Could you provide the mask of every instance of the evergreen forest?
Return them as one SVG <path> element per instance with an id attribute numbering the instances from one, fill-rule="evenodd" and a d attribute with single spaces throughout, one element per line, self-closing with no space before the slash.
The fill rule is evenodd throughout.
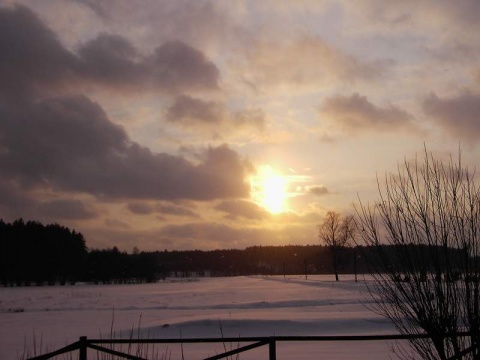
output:
<path id="1" fill-rule="evenodd" d="M 168 251 L 169 250 L 147 252 L 134 248 L 130 254 L 115 247 L 108 249 L 89 249 L 82 233 L 57 224 L 44 225 L 39 222 L 19 219 L 9 224 L 0 219 L 0 284 L 4 286 L 57 285 L 74 284 L 78 282 L 86 282 L 98 284 L 116 284 L 153 282 L 170 277 L 216 276 L 265 275 L 294 275 L 333 274 L 333 267 L 330 247 L 319 245 L 254 246 L 243 249 L 231 249 L 204 251 L 200 250 Z M 368 273 L 367 259 L 371 252 L 368 247 L 342 247 L 339 268 L 341 274 Z M 385 251 L 389 252 L 389 247 L 385 246 Z"/>

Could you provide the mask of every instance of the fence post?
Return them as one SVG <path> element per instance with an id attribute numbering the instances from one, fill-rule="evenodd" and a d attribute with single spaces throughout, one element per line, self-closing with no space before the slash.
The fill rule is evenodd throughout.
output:
<path id="1" fill-rule="evenodd" d="M 276 360 L 276 342 L 274 337 L 270 337 L 269 342 L 269 360 Z"/>
<path id="2" fill-rule="evenodd" d="M 79 340 L 79 345 L 80 343 L 79 350 L 79 360 L 87 360 L 87 337 L 85 336 L 81 336 Z"/>

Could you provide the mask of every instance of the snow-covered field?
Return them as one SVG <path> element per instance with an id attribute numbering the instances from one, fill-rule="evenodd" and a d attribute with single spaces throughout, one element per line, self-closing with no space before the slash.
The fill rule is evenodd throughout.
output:
<path id="1" fill-rule="evenodd" d="M 281 335 L 337 335 L 384 334 L 397 333 L 392 325 L 366 307 L 371 301 L 363 279 L 356 284 L 351 277 L 343 277 L 339 283 L 332 281 L 332 276 L 309 276 L 307 280 L 301 276 L 259 277 L 203 278 L 193 280 L 172 279 L 154 284 L 136 285 L 83 285 L 54 287 L 0 288 L 0 359 L 19 359 L 26 348 L 30 350 L 42 346 L 42 352 L 55 349 L 77 340 L 81 335 L 92 338 L 109 337 L 113 327 L 116 337 L 131 337 L 131 328 L 135 329 L 135 338 L 140 328 L 140 337 L 158 338 L 221 337 L 223 332 L 224 337 Z M 291 343 L 277 343 L 277 359 L 392 359 L 391 343 L 383 341 L 365 342 Z M 222 352 L 224 344 L 186 345 L 182 345 L 185 359 L 192 360 Z M 240 359 L 268 359 L 268 346 L 240 354 Z M 171 360 L 181 358 L 180 345 L 170 345 L 166 348 L 156 347 L 159 353 L 167 354 Z M 226 344 L 227 348 L 235 348 L 239 344 Z"/>

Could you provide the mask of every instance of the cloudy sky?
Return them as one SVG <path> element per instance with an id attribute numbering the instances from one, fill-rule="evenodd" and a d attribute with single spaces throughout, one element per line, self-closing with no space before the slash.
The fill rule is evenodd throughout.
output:
<path id="1" fill-rule="evenodd" d="M 255 245 L 317 244 L 316 227 L 328 210 L 351 214 L 353 202 L 376 199 L 376 176 L 396 169 L 397 163 L 421 153 L 425 146 L 439 157 L 448 157 L 461 147 L 464 161 L 474 168 L 479 158 L 480 114 L 480 2 L 476 0 L 398 1 L 394 0 L 334 1 L 234 1 L 130 1 L 58 0 L 24 1 L 2 0 L 0 4 L 0 217 L 9 222 L 18 218 L 60 223 L 84 233 L 89 247 L 118 247 L 129 252 L 135 245 L 142 250 L 240 248 Z"/>

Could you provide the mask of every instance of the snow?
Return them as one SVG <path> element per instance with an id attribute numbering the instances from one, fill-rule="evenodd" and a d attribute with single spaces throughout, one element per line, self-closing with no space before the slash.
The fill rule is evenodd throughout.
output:
<path id="1" fill-rule="evenodd" d="M 392 323 L 370 310 L 371 299 L 364 281 L 354 282 L 352 277 L 343 277 L 340 282 L 334 282 L 332 276 L 312 276 L 263 277 L 204 278 L 179 280 L 171 279 L 153 284 L 127 285 L 97 285 L 83 284 L 72 286 L 44 287 L 0 288 L 0 359 L 20 359 L 25 349 L 33 350 L 50 351 L 75 341 L 81 336 L 92 338 L 109 338 L 113 329 L 115 338 L 126 337 L 135 337 L 162 338 L 217 337 L 224 337 L 290 335 L 350 335 L 391 334 L 396 333 Z M 277 343 L 277 358 L 298 360 L 321 356 L 330 359 L 388 359 L 393 357 L 391 351 L 392 343 L 384 341 L 361 342 Z M 182 344 L 185 359 L 195 359 L 223 352 L 224 343 L 214 344 Z M 268 359 L 268 346 L 240 354 L 240 359 Z M 181 358 L 180 345 L 169 344 L 167 348 L 157 345 L 156 349 L 161 353 L 167 352 L 171 360 Z M 225 344 L 227 349 L 236 348 L 240 344 Z"/>

